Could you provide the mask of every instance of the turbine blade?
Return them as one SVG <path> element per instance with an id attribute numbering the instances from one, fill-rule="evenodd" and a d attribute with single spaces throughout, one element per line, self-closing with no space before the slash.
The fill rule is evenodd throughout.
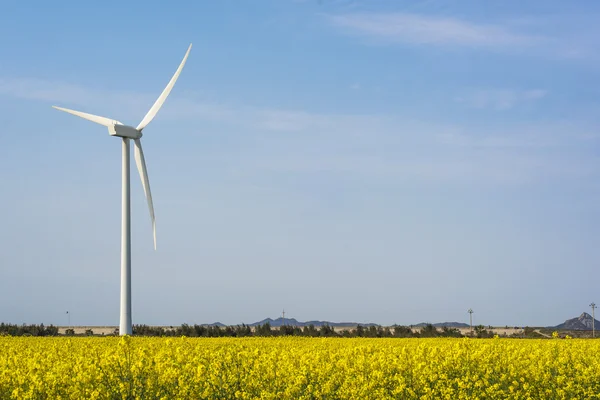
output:
<path id="1" fill-rule="evenodd" d="M 134 155 L 136 163 L 140 176 L 148 205 L 151 219 L 152 223 L 154 242 L 154 248 L 156 251 L 156 237 L 155 218 L 152 199 L 149 182 L 145 161 L 144 155 L 140 139 L 135 139 L 134 142 L 135 146 L 134 151 Z"/>
<path id="2" fill-rule="evenodd" d="M 117 124 L 122 125 L 122 123 L 116 120 L 91 114 L 73 110 L 55 106 L 51 106 L 54 108 L 61 111 L 80 117 L 107 127 L 115 126 L 113 125 Z"/>
<path id="3" fill-rule="evenodd" d="M 173 76 L 159 97 L 155 102 L 151 108 L 137 127 L 136 130 L 142 130 L 151 122 L 162 106 L 178 78 L 185 64 L 192 47 L 191 43 L 181 63 Z"/>

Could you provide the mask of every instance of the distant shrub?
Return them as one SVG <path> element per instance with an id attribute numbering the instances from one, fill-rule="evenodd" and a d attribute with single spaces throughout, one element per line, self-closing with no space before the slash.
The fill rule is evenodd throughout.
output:
<path id="1" fill-rule="evenodd" d="M 0 323 L 0 335 L 19 336 L 54 336 L 58 335 L 58 328 L 52 325 L 44 326 L 44 324 L 36 325 L 35 324 L 29 325 L 25 324 L 21 325 Z"/>

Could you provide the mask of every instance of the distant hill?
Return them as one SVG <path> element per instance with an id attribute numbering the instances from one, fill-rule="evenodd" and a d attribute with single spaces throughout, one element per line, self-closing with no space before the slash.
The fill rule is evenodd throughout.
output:
<path id="1" fill-rule="evenodd" d="M 208 324 L 206 323 L 202 324 L 198 324 L 198 325 L 206 327 L 216 327 L 223 328 L 228 326 L 220 322 L 215 322 L 213 323 Z"/>
<path id="2" fill-rule="evenodd" d="M 563 323 L 551 328 L 557 329 L 568 330 L 592 330 L 592 320 L 593 320 L 592 316 L 585 312 L 578 317 L 567 320 Z M 597 320 L 595 320 L 595 325 L 596 329 L 600 329 L 600 322 Z"/>
<path id="3" fill-rule="evenodd" d="M 373 326 L 380 326 L 373 323 L 367 323 L 345 322 L 316 321 L 308 321 L 304 322 L 298 321 L 293 318 L 280 318 L 275 319 L 267 318 L 260 321 L 253 323 L 247 325 L 252 327 L 256 326 L 263 325 L 268 322 L 271 327 L 279 327 L 283 325 L 290 326 L 294 326 L 301 327 L 313 325 L 315 327 L 320 327 L 326 325 L 332 327 L 355 327 L 359 325 L 366 327 Z"/>
<path id="4" fill-rule="evenodd" d="M 317 328 L 326 325 L 331 327 L 346 328 L 353 328 L 359 325 L 364 326 L 362 327 L 381 326 L 379 324 L 371 323 L 343 322 L 337 322 L 313 320 L 304 322 L 296 320 L 295 318 L 282 318 L 280 317 L 276 319 L 268 318 L 252 323 L 246 325 L 253 327 L 269 323 L 271 327 L 276 328 L 280 327 L 283 325 L 290 326 L 303 327 L 312 325 Z M 454 322 L 444 322 L 440 323 L 433 323 L 432 325 L 437 328 L 447 327 L 456 328 L 467 328 L 470 326 L 466 323 Z M 423 322 L 418 324 L 412 325 L 412 327 L 420 328 L 429 324 L 427 323 Z M 218 322 L 209 325 L 223 327 L 226 326 Z"/>
<path id="5" fill-rule="evenodd" d="M 280 317 L 276 319 L 268 318 L 252 323 L 245 325 L 253 327 L 269 323 L 271 327 L 276 328 L 280 327 L 283 325 L 290 326 L 303 327 L 312 325 L 317 328 L 326 325 L 331 327 L 346 328 L 354 328 L 360 325 L 364 327 L 370 327 L 372 326 L 379 327 L 379 324 L 371 323 L 343 322 L 337 322 L 313 320 L 304 322 L 296 320 L 295 318 L 282 318 Z M 469 324 L 457 322 L 443 322 L 441 323 L 432 323 L 433 326 L 437 328 L 447 327 L 454 328 L 468 328 Z M 211 324 L 201 324 L 204 326 L 212 326 L 225 327 L 226 325 L 219 322 L 216 322 Z M 415 328 L 422 328 L 430 323 L 422 322 L 411 326 Z M 600 330 L 600 323 L 597 325 Z M 591 321 L 590 323 L 590 330 L 591 328 Z"/>
<path id="6" fill-rule="evenodd" d="M 445 322 L 441 323 L 436 323 L 430 324 L 437 328 L 447 327 L 454 328 L 469 328 L 470 326 L 469 324 L 456 322 Z M 420 328 L 425 326 L 429 324 L 429 323 L 422 322 L 422 323 L 412 325 L 413 327 L 417 327 Z"/>

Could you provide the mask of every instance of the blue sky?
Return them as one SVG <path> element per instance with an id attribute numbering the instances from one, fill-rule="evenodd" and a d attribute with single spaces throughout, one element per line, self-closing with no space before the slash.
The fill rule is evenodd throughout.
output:
<path id="1" fill-rule="evenodd" d="M 600 3 L 589 1 L 452 1 L 268 0 L 252 2 L 115 2 L 6 2 L 0 15 L 0 112 L 1 130 L 0 321 L 64 324 L 69 309 L 73 324 L 118 325 L 120 249 L 120 143 L 103 128 L 50 108 L 57 105 L 105 116 L 136 126 L 174 72 L 190 42 L 194 46 L 178 83 L 143 139 L 157 219 L 158 252 L 153 251 L 151 225 L 137 172 L 132 168 L 133 292 L 133 323 L 166 324 L 220 322 L 234 324 L 278 316 L 284 307 L 288 317 L 393 324 L 468 320 L 467 309 L 474 308 L 474 323 L 501 325 L 551 325 L 589 310 L 588 303 L 598 301 L 600 222 L 600 26 Z"/>

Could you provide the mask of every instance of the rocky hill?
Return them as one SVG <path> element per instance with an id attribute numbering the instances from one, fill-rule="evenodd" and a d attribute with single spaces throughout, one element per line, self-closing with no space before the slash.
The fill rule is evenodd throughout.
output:
<path id="1" fill-rule="evenodd" d="M 591 315 L 585 312 L 578 317 L 566 320 L 565 322 L 552 328 L 558 329 L 565 330 L 592 330 L 592 321 L 593 319 Z M 595 320 L 595 328 L 600 330 L 600 322 L 597 320 Z"/>

